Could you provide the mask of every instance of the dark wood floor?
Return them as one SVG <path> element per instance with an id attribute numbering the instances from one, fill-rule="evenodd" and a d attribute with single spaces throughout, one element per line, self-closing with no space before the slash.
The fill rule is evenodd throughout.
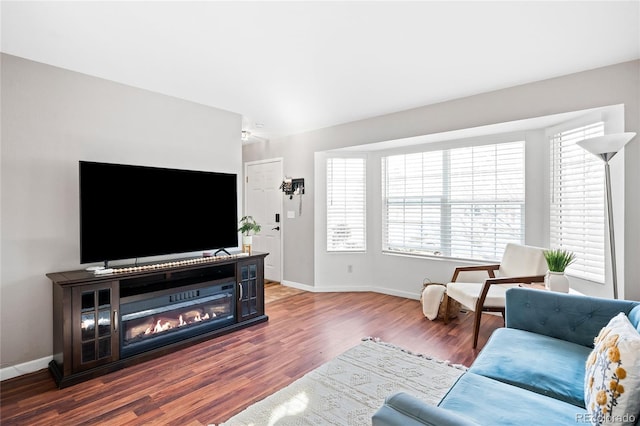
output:
<path id="1" fill-rule="evenodd" d="M 374 293 L 283 293 L 282 297 L 271 298 L 267 306 L 268 322 L 199 344 L 152 361 L 130 367 L 59 391 L 48 372 L 44 370 L 0 383 L 0 418 L 2 425 L 45 425 L 120 424 L 205 425 L 223 422 L 249 405 L 260 400 L 360 342 L 361 337 L 372 336 L 413 351 L 468 365 L 474 360 L 478 352 L 471 349 L 472 317 L 465 314 L 445 326 L 440 320 L 433 322 L 424 318 L 418 301 Z M 479 350 L 493 330 L 502 325 L 502 318 L 486 315 L 481 328 Z"/>

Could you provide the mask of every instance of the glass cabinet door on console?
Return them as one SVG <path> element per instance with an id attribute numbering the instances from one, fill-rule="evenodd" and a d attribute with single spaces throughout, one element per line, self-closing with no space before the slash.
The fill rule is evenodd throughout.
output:
<path id="1" fill-rule="evenodd" d="M 88 369 L 96 366 L 117 360 L 119 356 L 118 321 L 118 282 L 105 282 L 107 283 L 77 287 L 72 290 L 72 300 L 73 322 L 72 326 L 73 340 L 73 369 L 76 371 Z"/>
<path id="2" fill-rule="evenodd" d="M 238 262 L 238 317 L 239 321 L 243 321 L 263 314 L 264 310 L 263 270 L 258 263 L 263 260 L 256 261 Z"/>

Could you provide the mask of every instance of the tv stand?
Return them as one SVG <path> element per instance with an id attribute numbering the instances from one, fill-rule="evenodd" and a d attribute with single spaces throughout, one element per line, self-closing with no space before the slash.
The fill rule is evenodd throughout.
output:
<path id="1" fill-rule="evenodd" d="M 84 270 L 51 273 L 47 274 L 53 284 L 53 358 L 48 367 L 60 389 L 134 364 L 140 363 L 212 338 L 267 321 L 264 306 L 264 259 L 268 253 L 252 253 L 216 257 L 187 259 L 160 264 L 116 267 L 108 274 L 97 274 Z M 162 325 L 167 325 L 166 332 L 154 340 L 145 338 L 143 321 L 137 320 L 139 313 L 147 312 L 150 306 L 162 315 Z M 165 312 L 178 312 L 186 303 L 190 307 L 178 324 L 168 324 L 174 319 Z M 194 307 L 201 307 L 203 315 L 209 310 L 209 315 L 188 325 L 188 315 L 194 312 Z M 148 321 L 158 321 L 160 317 L 150 316 Z M 138 344 L 138 340 L 161 342 Z"/>

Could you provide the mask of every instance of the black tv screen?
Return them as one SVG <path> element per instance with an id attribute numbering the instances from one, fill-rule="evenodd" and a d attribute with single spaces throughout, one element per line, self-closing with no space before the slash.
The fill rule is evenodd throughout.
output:
<path id="1" fill-rule="evenodd" d="M 237 185 L 237 174 L 232 174 L 80 161 L 79 166 L 80 188 L 80 253 L 81 263 L 86 263 L 225 248 L 238 246 Z"/>

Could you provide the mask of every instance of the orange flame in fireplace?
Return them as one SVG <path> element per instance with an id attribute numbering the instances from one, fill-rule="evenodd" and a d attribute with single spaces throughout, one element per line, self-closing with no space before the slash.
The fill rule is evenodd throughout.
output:
<path id="1" fill-rule="evenodd" d="M 215 313 L 210 314 L 206 312 L 203 316 L 200 311 L 190 311 L 179 315 L 177 320 L 165 317 L 158 319 L 151 319 L 154 323 L 145 327 L 143 335 L 150 335 L 160 333 L 174 328 L 186 326 L 195 323 L 204 321 L 216 317 Z M 128 338 L 132 338 L 141 334 L 143 334 L 135 331 L 141 327 L 134 327 L 128 331 Z M 192 319 L 188 320 L 190 316 Z"/>

